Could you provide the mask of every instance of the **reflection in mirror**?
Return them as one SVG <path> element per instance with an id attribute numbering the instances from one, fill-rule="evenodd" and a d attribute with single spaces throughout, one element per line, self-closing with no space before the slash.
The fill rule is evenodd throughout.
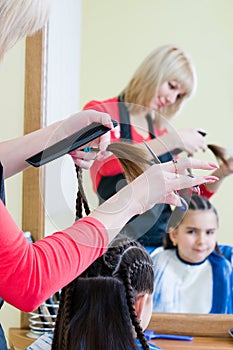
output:
<path id="1" fill-rule="evenodd" d="M 194 98 L 190 100 L 174 123 L 176 128 L 193 127 L 206 129 L 208 142 L 217 143 L 231 150 L 232 108 L 230 91 L 232 84 L 232 60 L 231 15 L 233 3 L 226 0 L 221 3 L 217 0 L 206 1 L 198 0 L 188 5 L 184 2 L 169 0 L 158 0 L 146 3 L 140 1 L 128 2 L 121 0 L 116 5 L 105 0 L 98 4 L 93 0 L 83 2 L 75 0 L 70 0 L 69 5 L 63 1 L 57 2 L 49 24 L 47 72 L 48 81 L 44 91 L 47 95 L 47 123 L 50 123 L 80 109 L 89 101 L 95 99 L 102 100 L 119 94 L 143 59 L 155 48 L 168 43 L 175 43 L 189 52 L 197 69 L 198 83 L 197 92 Z M 46 234 L 67 226 L 74 220 L 75 210 L 75 199 L 77 190 L 75 170 L 68 156 L 46 167 L 46 190 L 41 199 L 44 203 L 46 223 L 45 230 Z M 232 178 L 228 178 L 223 184 L 220 191 L 211 200 L 219 211 L 220 221 L 218 240 L 221 244 L 232 244 L 232 238 L 229 234 L 231 207 L 229 192 L 232 188 Z M 91 207 L 95 207 L 99 201 L 93 193 L 92 184 L 86 171 L 84 182 Z M 31 218 L 38 210 L 36 209 L 31 212 Z M 27 113 L 24 118 L 30 118 L 32 114 Z M 32 176 L 30 181 L 39 181 Z M 39 211 L 44 220 L 43 210 Z M 207 151 L 208 160 L 212 157 Z M 205 157 L 199 152 L 198 157 Z M 31 57 L 31 65 L 35 58 Z M 80 41 L 83 45 L 80 51 Z M 35 196 L 31 203 L 35 201 Z"/>
<path id="2" fill-rule="evenodd" d="M 229 246 L 217 244 L 218 216 L 217 212 L 215 208 L 208 199 L 199 195 L 193 195 L 188 203 L 189 207 L 185 215 L 178 206 L 174 209 L 172 219 L 169 224 L 168 232 L 165 238 L 164 246 L 165 250 L 153 254 L 153 258 L 155 277 L 153 301 L 153 311 L 162 312 L 205 313 L 232 313 L 232 253 L 233 249 Z"/>
<path id="3" fill-rule="evenodd" d="M 102 101 L 120 94 L 131 78 L 145 57 L 154 49 L 168 43 L 175 43 L 189 53 L 196 68 L 198 81 L 196 93 L 185 105 L 181 112 L 174 121 L 174 125 L 177 130 L 192 127 L 206 130 L 207 134 L 205 138 L 207 143 L 220 145 L 232 150 L 231 132 L 232 128 L 232 99 L 230 95 L 232 84 L 232 64 L 233 50 L 231 34 L 231 17 L 226 17 L 219 2 L 201 1 L 192 2 L 188 5 L 184 2 L 167 0 L 163 1 L 157 0 L 146 5 L 139 2 L 134 2 L 133 6 L 127 5 L 122 1 L 115 6 L 102 2 L 101 6 L 95 6 L 94 1 L 89 0 L 83 8 L 82 38 L 84 43 L 81 54 L 86 59 L 81 62 L 81 107 L 93 100 Z M 232 245 L 233 243 L 229 228 L 231 224 L 231 193 L 233 182 L 233 176 L 228 176 L 221 184 L 219 191 L 210 200 L 218 208 L 220 226 L 218 232 L 218 243 L 222 245 Z M 197 152 L 198 157 L 215 161 L 214 157 L 208 149 L 203 155 L 202 151 Z M 228 1 L 223 1 L 226 7 L 232 14 L 233 6 Z M 197 294 L 199 288 L 195 288 L 193 294 Z M 93 45 L 93 41 L 98 42 L 98 47 Z M 105 17 L 101 16 L 105 7 Z"/>

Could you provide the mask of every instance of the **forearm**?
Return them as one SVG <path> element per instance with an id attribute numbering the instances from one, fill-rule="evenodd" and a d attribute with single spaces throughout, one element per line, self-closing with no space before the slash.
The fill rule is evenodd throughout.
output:
<path id="1" fill-rule="evenodd" d="M 27 168 L 29 165 L 25 160 L 34 154 L 42 150 L 50 144 L 54 143 L 60 140 L 64 137 L 64 132 L 61 127 L 63 121 L 60 121 L 45 128 L 38 130 L 26 135 L 10 140 L 0 143 L 0 160 L 3 165 L 5 179 Z"/>
<path id="2" fill-rule="evenodd" d="M 100 123 L 110 129 L 112 128 L 112 123 L 109 115 L 94 111 L 89 110 L 87 111 L 83 111 L 77 114 L 73 114 L 68 118 L 57 122 L 37 131 L 15 139 L 4 142 L 0 145 L 0 160 L 3 165 L 5 178 L 9 177 L 23 170 L 29 166 L 24 160 L 45 148 L 50 146 L 68 136 L 94 122 Z M 101 150 L 105 150 L 110 141 L 110 137 L 108 132 L 95 140 L 95 141 Z"/>
<path id="3" fill-rule="evenodd" d="M 180 142 L 178 142 L 177 137 L 171 133 L 168 133 L 161 136 L 151 140 L 147 142 L 153 150 L 157 156 L 159 156 L 165 153 L 170 152 L 180 147 Z"/>
<path id="4" fill-rule="evenodd" d="M 16 307 L 24 311 L 32 311 L 40 304 L 49 297 L 67 284 L 80 274 L 96 259 L 104 253 L 108 244 L 108 236 L 105 227 L 97 220 L 86 218 L 78 221 L 71 227 L 61 232 L 56 233 L 32 244 L 27 241 L 20 230 L 15 224 L 4 206 L 0 202 L 0 236 L 1 244 L 0 259 L 1 263 L 0 276 L 0 296 L 6 301 Z"/>
<path id="5" fill-rule="evenodd" d="M 213 192 L 217 192 L 222 184 L 225 178 L 230 175 L 226 170 L 224 166 L 220 166 L 219 168 L 215 170 L 212 174 L 213 175 L 219 178 L 219 181 L 210 184 L 210 183 L 205 185 L 208 190 L 208 191 Z"/>
<path id="6" fill-rule="evenodd" d="M 121 189 L 118 193 L 114 195 L 105 202 L 90 213 L 89 216 L 98 220 L 105 226 L 108 232 L 109 240 L 110 242 L 116 236 L 125 225 L 133 216 L 138 214 L 142 212 L 140 202 L 136 200 L 135 196 L 136 190 L 138 193 L 139 187 L 135 189 L 136 182 L 138 182 L 138 178 L 134 182 Z"/>

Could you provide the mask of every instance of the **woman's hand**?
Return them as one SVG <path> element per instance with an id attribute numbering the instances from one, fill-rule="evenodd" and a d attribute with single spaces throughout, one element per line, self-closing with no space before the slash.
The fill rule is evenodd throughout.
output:
<path id="1" fill-rule="evenodd" d="M 138 204 L 138 209 L 137 213 L 140 214 L 148 210 L 156 204 L 159 203 L 165 203 L 177 206 L 181 206 L 182 204 L 178 195 L 174 191 L 199 185 L 203 183 L 212 183 L 219 179 L 214 176 L 199 176 L 192 178 L 184 174 L 189 167 L 193 169 L 212 170 L 218 168 L 218 165 L 201 160 L 190 158 L 180 158 L 175 165 L 172 161 L 170 162 L 154 165 L 147 170 L 131 183 L 132 188 L 131 201 Z"/>
<path id="2" fill-rule="evenodd" d="M 112 130 L 113 126 L 111 118 L 108 114 L 91 110 L 85 110 L 73 115 L 67 119 L 63 121 L 62 126 L 67 136 L 89 125 L 94 122 L 100 123 Z M 109 152 L 106 151 L 107 146 L 110 144 L 110 132 L 107 132 L 98 138 L 89 143 L 81 148 L 91 146 L 98 147 L 99 151 L 97 152 L 84 152 L 78 149 L 69 153 L 72 157 L 75 164 L 85 169 L 90 168 L 93 163 L 94 159 L 102 159 L 109 155 Z"/>
<path id="3" fill-rule="evenodd" d="M 199 131 L 200 131 L 200 129 L 188 128 L 184 128 L 186 129 L 181 129 L 177 131 L 179 138 L 179 143 L 177 148 L 178 148 L 184 151 L 188 154 L 192 156 L 193 155 L 198 151 L 200 150 L 205 151 L 207 150 L 207 143 L 205 139 L 201 134 Z"/>
<path id="4" fill-rule="evenodd" d="M 211 174 L 218 177 L 219 179 L 219 181 L 215 183 L 210 183 L 206 184 L 206 186 L 207 190 L 211 192 L 215 192 L 219 190 L 219 188 L 223 182 L 225 178 L 233 174 L 233 157 L 231 156 L 226 160 L 227 162 L 227 164 L 221 163 L 218 169 L 217 169 Z"/>
<path id="5" fill-rule="evenodd" d="M 153 165 L 133 181 L 118 192 L 89 214 L 89 216 L 95 218 L 101 222 L 108 230 L 110 241 L 116 235 L 129 220 L 129 219 L 138 214 L 141 214 L 151 208 L 156 204 L 161 203 L 166 203 L 178 206 L 182 205 L 179 196 L 173 192 L 173 191 L 198 185 L 205 183 L 210 183 L 215 181 L 219 178 L 212 176 L 200 176 L 192 178 L 184 174 L 187 168 L 210 170 L 218 168 L 217 164 L 209 163 L 198 159 L 180 158 L 177 163 L 170 162 Z"/>

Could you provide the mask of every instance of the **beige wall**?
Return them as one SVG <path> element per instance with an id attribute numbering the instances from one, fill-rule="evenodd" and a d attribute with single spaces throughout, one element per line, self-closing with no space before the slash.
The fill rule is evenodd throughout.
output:
<path id="1" fill-rule="evenodd" d="M 25 43 L 23 40 L 9 52 L 6 56 L 3 63 L 0 64 L 0 84 L 1 106 L 1 122 L 3 127 L 0 128 L 0 137 L 1 141 L 23 135 L 23 122 L 24 92 L 24 77 Z M 13 177 L 5 181 L 6 187 L 6 197 L 8 210 L 9 210 L 17 224 L 21 227 L 22 207 L 22 174 Z M 7 336 L 9 327 L 20 327 L 20 312 L 15 308 L 5 303 L 1 311 L 1 321 Z"/>
<path id="2" fill-rule="evenodd" d="M 94 0 L 84 0 L 83 5 L 83 22 L 81 58 L 81 92 L 80 105 L 82 106 L 91 99 L 105 99 L 116 95 L 122 90 L 134 71 L 148 53 L 158 46 L 169 43 L 174 43 L 186 49 L 190 54 L 196 66 L 198 77 L 198 88 L 195 97 L 189 101 L 175 122 L 175 127 L 202 127 L 208 131 L 208 143 L 215 143 L 227 147 L 233 152 L 232 136 L 233 116 L 233 91 L 232 87 L 233 73 L 233 51 L 232 26 L 233 0 L 133 0 L 103 0 L 98 2 Z M 233 187 L 233 176 L 225 180 L 220 191 L 212 198 L 220 214 L 220 221 L 219 242 L 233 244 L 231 229 L 231 198 Z M 212 159 L 212 155 L 208 153 L 208 159 Z M 197 156 L 202 157 L 202 152 Z"/>

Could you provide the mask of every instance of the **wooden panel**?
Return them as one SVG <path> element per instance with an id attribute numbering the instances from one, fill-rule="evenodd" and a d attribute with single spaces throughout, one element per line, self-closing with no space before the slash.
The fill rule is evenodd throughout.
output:
<path id="1" fill-rule="evenodd" d="M 233 316 L 231 315 L 217 314 L 219 315 L 211 314 L 183 314 L 161 313 L 153 313 L 148 329 L 152 329 L 158 333 L 175 334 L 180 334 L 194 336 L 222 337 L 229 337 L 228 333 L 228 329 L 233 328 Z M 233 339 L 232 341 L 232 349 L 233 347 Z"/>
<path id="2" fill-rule="evenodd" d="M 42 127 L 42 101 L 43 91 L 42 93 L 43 55 L 42 49 L 43 41 L 43 33 L 41 31 L 32 37 L 27 38 L 26 45 L 26 58 L 25 93 L 25 106 L 24 129 L 25 134 L 29 133 Z M 44 214 L 43 203 L 41 193 L 44 189 L 43 188 L 42 170 L 39 168 L 28 168 L 23 175 L 23 230 L 30 230 L 36 240 L 42 238 L 44 235 Z"/>
<path id="3" fill-rule="evenodd" d="M 35 339 L 27 337 L 27 332 L 28 334 L 29 330 L 24 330 L 17 328 L 10 328 L 9 331 L 9 345 L 12 346 L 12 345 L 18 350 L 25 350 L 29 345 L 30 347 L 31 343 L 35 341 Z"/>
<path id="4" fill-rule="evenodd" d="M 177 350 L 181 349 L 196 350 L 196 349 L 203 350 L 203 349 L 208 350 L 216 349 L 221 350 L 227 350 L 233 348 L 233 338 L 229 337 L 228 338 L 206 337 L 195 337 L 193 341 L 180 341 L 164 340 L 160 339 L 149 341 L 152 343 L 160 347 L 164 350 Z M 10 345 L 14 345 L 18 350 L 23 350 L 35 340 L 26 336 L 29 330 L 24 330 L 16 328 L 10 328 L 9 333 L 9 337 Z"/>
<path id="5" fill-rule="evenodd" d="M 24 133 L 26 134 L 42 127 L 43 119 L 42 121 L 43 79 L 43 32 L 41 31 L 26 39 L 26 56 L 25 79 L 25 100 L 24 123 Z M 43 169 L 37 168 L 29 168 L 23 172 L 23 200 L 22 227 L 23 231 L 30 231 L 35 240 L 41 239 L 44 235 L 44 208 L 43 204 L 44 178 Z M 21 313 L 21 328 L 28 328 L 28 314 L 24 313 Z"/>
<path id="6" fill-rule="evenodd" d="M 151 343 L 156 345 L 160 347 L 164 350 L 182 350 L 180 349 L 193 350 L 225 350 L 232 349 L 233 347 L 233 338 L 224 338 L 204 337 L 195 337 L 193 341 L 181 341 L 165 340 L 159 339 L 151 341 Z"/>

